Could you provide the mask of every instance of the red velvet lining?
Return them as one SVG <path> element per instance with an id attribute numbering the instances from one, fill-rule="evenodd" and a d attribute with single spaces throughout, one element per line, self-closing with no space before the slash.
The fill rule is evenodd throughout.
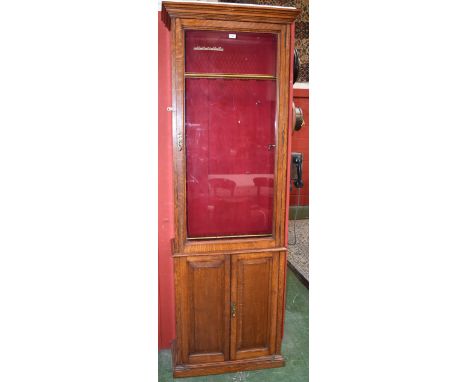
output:
<path id="1" fill-rule="evenodd" d="M 188 237 L 204 237 L 237 235 L 272 234 L 274 175 L 275 158 L 276 80 L 218 79 L 186 79 L 186 145 L 187 161 L 186 165 L 187 187 L 187 227 Z"/>

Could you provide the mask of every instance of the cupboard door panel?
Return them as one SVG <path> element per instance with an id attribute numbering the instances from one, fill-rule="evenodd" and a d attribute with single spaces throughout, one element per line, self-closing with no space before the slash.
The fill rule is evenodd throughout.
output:
<path id="1" fill-rule="evenodd" d="M 278 254 L 267 253 L 265 254 L 250 254 L 236 255 L 232 256 L 231 323 L 231 360 L 242 359 L 263 356 L 275 353 L 276 327 L 278 279 Z"/>
<path id="2" fill-rule="evenodd" d="M 193 256 L 187 258 L 185 275 L 186 281 L 185 305 L 186 307 L 184 320 L 185 326 L 186 340 L 184 341 L 183 358 L 186 363 L 199 363 L 225 361 L 229 359 L 229 312 L 230 262 L 229 257 L 221 256 Z"/>

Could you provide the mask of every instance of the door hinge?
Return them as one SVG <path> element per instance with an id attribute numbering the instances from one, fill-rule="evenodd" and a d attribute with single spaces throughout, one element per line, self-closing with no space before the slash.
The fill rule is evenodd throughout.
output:
<path id="1" fill-rule="evenodd" d="M 231 314 L 232 318 L 235 318 L 236 316 L 236 303 L 234 302 L 235 303 L 231 303 Z"/>
<path id="2" fill-rule="evenodd" d="M 177 136 L 177 147 L 179 151 L 181 151 L 183 146 L 183 138 L 181 133 L 178 133 Z"/>

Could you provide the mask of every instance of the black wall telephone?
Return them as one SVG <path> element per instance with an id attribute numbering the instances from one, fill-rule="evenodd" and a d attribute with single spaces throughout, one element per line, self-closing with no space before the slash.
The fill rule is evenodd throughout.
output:
<path id="1" fill-rule="evenodd" d="M 303 153 L 293 152 L 291 154 L 291 180 L 293 180 L 294 186 L 297 188 L 302 188 L 304 185 L 302 178 L 302 173 Z"/>

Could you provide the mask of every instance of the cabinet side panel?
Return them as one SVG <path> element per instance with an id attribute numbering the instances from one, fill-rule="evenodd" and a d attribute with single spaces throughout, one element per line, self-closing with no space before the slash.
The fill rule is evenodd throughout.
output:
<path id="1" fill-rule="evenodd" d="M 174 363 L 177 365 L 183 363 L 187 357 L 186 322 L 187 311 L 186 306 L 187 296 L 186 298 L 187 258 L 174 258 L 175 286 L 176 327 L 177 337 L 176 335 L 175 358 Z"/>
<path id="2" fill-rule="evenodd" d="M 158 272 L 159 280 L 158 284 L 159 292 L 158 312 L 159 324 L 159 349 L 165 349 L 170 348 L 171 341 L 175 338 L 175 305 L 173 265 L 171 255 L 171 240 L 174 236 L 174 228 L 173 213 L 174 207 L 172 181 L 173 177 L 172 166 L 172 150 L 171 115 L 166 110 L 167 106 L 171 106 L 171 63 L 168 59 L 170 52 L 170 34 L 159 16 L 158 27 L 158 97 L 159 101 L 158 108 Z"/>
<path id="3" fill-rule="evenodd" d="M 284 322 L 285 299 L 286 281 L 285 274 L 286 276 L 286 252 L 281 252 L 278 256 L 278 287 L 277 310 L 277 320 L 275 352 L 277 354 L 281 354 L 281 345 L 283 336 Z"/>

